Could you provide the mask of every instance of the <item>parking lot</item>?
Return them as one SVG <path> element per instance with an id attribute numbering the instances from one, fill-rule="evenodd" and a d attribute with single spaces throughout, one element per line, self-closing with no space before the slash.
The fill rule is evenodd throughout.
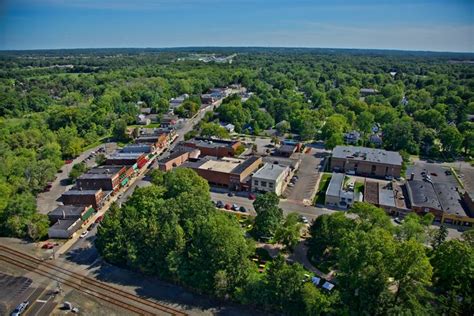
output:
<path id="1" fill-rule="evenodd" d="M 325 154 L 313 148 L 310 148 L 310 152 L 303 154 L 302 160 L 299 168 L 296 174 L 298 178 L 294 184 L 289 184 L 285 190 L 284 195 L 288 200 L 299 201 L 301 202 L 306 201 L 312 201 L 312 199 L 317 190 L 316 185 L 318 180 L 319 172 L 319 166 L 324 155 Z"/>

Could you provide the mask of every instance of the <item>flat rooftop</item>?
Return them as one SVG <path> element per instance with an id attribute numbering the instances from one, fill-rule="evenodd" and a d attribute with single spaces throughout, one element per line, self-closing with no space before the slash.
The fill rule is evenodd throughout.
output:
<path id="1" fill-rule="evenodd" d="M 280 178 L 282 174 L 286 172 L 288 169 L 288 167 L 275 164 L 266 163 L 263 167 L 258 170 L 253 176 L 253 178 L 263 179 L 276 181 L 276 180 Z"/>
<path id="2" fill-rule="evenodd" d="M 219 160 L 214 160 L 212 159 L 205 162 L 199 167 L 199 169 L 203 169 L 216 171 L 221 172 L 230 173 L 237 167 L 242 163 L 245 161 L 241 159 L 231 158 L 224 158 Z"/>
<path id="3" fill-rule="evenodd" d="M 364 147 L 354 146 L 336 146 L 333 150 L 332 155 L 334 158 L 347 159 L 362 161 L 366 161 L 376 163 L 388 164 L 393 165 L 402 165 L 402 158 L 398 152 L 384 150 Z"/>
<path id="4" fill-rule="evenodd" d="M 437 195 L 432 184 L 429 182 L 421 180 L 411 180 L 407 182 L 406 186 L 407 188 L 407 192 L 412 206 L 423 207 L 427 207 L 439 210 L 442 210 L 442 206 L 439 202 Z"/>
<path id="5" fill-rule="evenodd" d="M 94 190 L 86 190 L 72 189 L 68 191 L 67 191 L 61 195 L 72 196 L 79 196 L 94 195 L 94 196 L 102 189 Z"/>
<path id="6" fill-rule="evenodd" d="M 433 185 L 439 200 L 444 212 L 454 215 L 457 215 L 466 217 L 468 216 L 462 206 L 461 202 L 461 198 L 458 192 L 454 186 L 444 183 L 435 182 Z"/>
<path id="7" fill-rule="evenodd" d="M 367 181 L 366 179 L 365 183 L 364 192 L 364 200 L 369 203 L 374 204 L 379 204 L 379 197 L 378 182 L 374 181 Z"/>
<path id="8" fill-rule="evenodd" d="M 144 155 L 144 153 L 140 152 L 117 152 L 110 155 L 107 155 L 106 159 L 137 159 Z"/>
<path id="9" fill-rule="evenodd" d="M 185 146 L 187 144 L 192 144 L 196 146 L 197 147 L 208 148 L 229 147 L 234 145 L 239 142 L 237 141 L 228 140 L 214 139 L 195 138 L 184 142 Z"/>
<path id="10" fill-rule="evenodd" d="M 121 166 L 106 165 L 104 166 L 103 166 L 91 169 L 86 173 L 80 176 L 78 179 L 109 179 L 113 177 L 120 172 L 123 167 Z"/>
<path id="11" fill-rule="evenodd" d="M 395 200 L 395 193 L 392 188 L 390 185 L 390 187 L 386 187 L 382 186 L 379 184 L 378 192 L 379 198 L 379 205 L 383 206 L 396 207 Z"/>
<path id="12" fill-rule="evenodd" d="M 340 195 L 340 191 L 343 185 L 344 181 L 345 174 L 341 173 L 332 173 L 331 179 L 326 192 L 326 195 L 334 196 L 338 196 Z"/>

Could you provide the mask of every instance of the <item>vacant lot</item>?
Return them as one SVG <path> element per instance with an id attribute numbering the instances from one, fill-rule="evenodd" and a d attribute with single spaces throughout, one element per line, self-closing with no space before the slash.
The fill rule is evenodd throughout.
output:
<path id="1" fill-rule="evenodd" d="M 320 180 L 318 189 L 314 200 L 314 204 L 319 205 L 324 205 L 325 203 L 325 194 L 329 185 L 330 180 L 332 176 L 331 175 L 330 173 L 323 173 Z"/>

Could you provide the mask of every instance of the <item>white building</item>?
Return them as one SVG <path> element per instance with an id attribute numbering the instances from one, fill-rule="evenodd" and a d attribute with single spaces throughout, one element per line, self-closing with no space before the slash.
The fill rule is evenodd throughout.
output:
<path id="1" fill-rule="evenodd" d="M 286 166 L 281 166 L 276 164 L 272 164 L 266 163 L 263 167 L 256 172 L 252 177 L 252 190 L 254 191 L 273 192 L 278 195 L 282 194 L 286 186 L 286 180 L 290 173 L 290 168 Z"/>
<path id="2" fill-rule="evenodd" d="M 344 187 L 345 173 L 333 173 L 328 187 L 326 193 L 325 201 L 325 205 L 328 206 L 340 208 L 345 209 L 349 208 L 356 201 L 362 201 L 361 194 L 355 192 L 351 189 L 347 189 Z"/>
<path id="3" fill-rule="evenodd" d="M 57 220 L 57 222 L 48 229 L 48 236 L 49 238 L 60 239 L 67 239 L 72 237 L 76 231 L 80 229 L 82 224 L 82 220 L 80 218 L 76 219 L 73 219 Z"/>

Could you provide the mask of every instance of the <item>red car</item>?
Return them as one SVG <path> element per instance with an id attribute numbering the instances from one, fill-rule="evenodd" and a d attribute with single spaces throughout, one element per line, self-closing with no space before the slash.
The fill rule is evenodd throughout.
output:
<path id="1" fill-rule="evenodd" d="M 256 198 L 255 194 L 251 193 L 248 195 L 248 198 L 251 200 L 255 200 Z"/>
<path id="2" fill-rule="evenodd" d="M 102 215 L 98 217 L 97 218 L 95 221 L 95 223 L 100 223 L 103 219 L 103 215 Z"/>
<path id="3" fill-rule="evenodd" d="M 227 210 L 229 210 L 233 207 L 229 204 L 225 204 L 224 208 Z"/>
<path id="4" fill-rule="evenodd" d="M 41 248 L 44 249 L 52 249 L 54 248 L 54 244 L 49 242 L 45 243 L 44 243 Z"/>
<path id="5" fill-rule="evenodd" d="M 65 163 L 68 164 L 72 163 L 74 161 L 71 159 L 67 160 L 65 160 Z"/>

